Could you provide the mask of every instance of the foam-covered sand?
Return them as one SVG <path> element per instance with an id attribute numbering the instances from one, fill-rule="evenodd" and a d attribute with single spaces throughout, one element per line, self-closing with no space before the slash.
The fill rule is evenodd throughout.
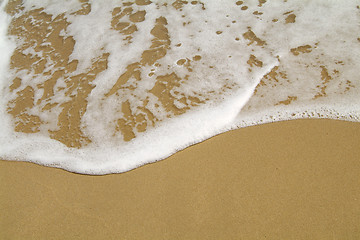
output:
<path id="1" fill-rule="evenodd" d="M 276 20 L 275 24 L 267 25 L 261 25 L 256 33 L 259 38 L 266 39 L 267 45 L 273 55 L 278 56 L 278 65 L 262 78 L 253 95 L 236 119 L 237 126 L 245 126 L 283 120 L 302 118 L 323 118 L 338 119 L 358 122 L 360 120 L 359 77 L 358 71 L 360 60 L 360 48 L 359 27 L 354 23 L 359 21 L 359 8 L 355 2 L 315 1 L 306 1 L 301 4 L 296 1 L 292 1 L 277 8 L 264 4 L 263 9 L 262 19 L 268 22 L 272 19 Z M 286 8 L 287 12 L 281 15 Z M 276 16 L 282 16 L 278 20 Z"/>
<path id="2" fill-rule="evenodd" d="M 303 1 L 279 2 L 253 1 L 244 3 L 240 1 L 171 2 L 163 1 L 66 1 L 28 1 L 2 2 L 0 47 L 4 55 L 1 64 L 1 98 L 0 106 L 2 131 L 0 137 L 0 157 L 4 159 L 30 161 L 86 174 L 102 174 L 127 171 L 140 165 L 162 159 L 185 147 L 230 129 L 273 121 L 312 117 L 360 121 L 359 95 L 360 83 L 356 70 L 359 65 L 359 7 L 355 1 Z"/>

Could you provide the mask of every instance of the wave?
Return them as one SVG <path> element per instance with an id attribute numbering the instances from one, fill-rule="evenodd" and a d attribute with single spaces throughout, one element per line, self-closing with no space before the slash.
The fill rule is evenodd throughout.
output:
<path id="1" fill-rule="evenodd" d="M 357 75 L 360 39 L 358 35 L 359 7 L 355 1 L 338 2 L 334 1 L 231 1 L 152 1 L 148 0 L 124 1 L 46 1 L 27 0 L 23 1 L 5 1 L 1 3 L 0 47 L 4 55 L 0 63 L 0 122 L 3 130 L 0 135 L 0 157 L 4 159 L 27 161 L 86 174 L 103 174 L 123 172 L 167 157 L 177 151 L 215 135 L 235 128 L 276 121 L 300 118 L 330 118 L 359 122 L 360 112 L 358 97 L 360 81 Z"/>

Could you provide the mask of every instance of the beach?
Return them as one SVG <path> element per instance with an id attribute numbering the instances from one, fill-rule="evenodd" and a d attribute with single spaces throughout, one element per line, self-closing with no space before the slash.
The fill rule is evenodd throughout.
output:
<path id="1" fill-rule="evenodd" d="M 358 123 L 330 120 L 294 120 L 249 127 L 221 134 L 177 153 L 165 160 L 144 166 L 125 173 L 100 176 L 90 176 L 71 173 L 63 170 L 36 165 L 31 163 L 0 161 L 0 231 L 4 239 L 187 239 L 358 239 L 360 235 L 360 180 L 360 164 L 359 157 L 360 127 Z"/>
<path id="2" fill-rule="evenodd" d="M 298 1 L 278 3 L 263 0 L 226 2 L 174 1 L 171 5 L 164 1 L 84 1 L 48 2 L 11 0 L 0 14 L 0 48 L 5 60 L 0 62 L 0 196 L 0 239 L 360 239 L 360 107 L 358 99 L 360 90 L 357 70 L 360 62 L 358 29 L 359 7 L 354 0 L 343 4 L 324 1 Z"/>

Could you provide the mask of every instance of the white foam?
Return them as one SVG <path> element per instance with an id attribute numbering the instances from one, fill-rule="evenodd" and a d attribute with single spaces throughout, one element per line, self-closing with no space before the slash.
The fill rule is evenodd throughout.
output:
<path id="1" fill-rule="evenodd" d="M 4 15 L 1 11 L 0 16 L 0 51 L 2 55 L 0 59 L 0 91 L 3 92 L 7 90 L 8 84 L 7 86 L 10 77 L 8 71 L 10 62 L 10 58 L 15 47 L 15 45 L 7 36 L 7 30 L 11 20 L 11 18 L 5 14 Z M 6 109 L 7 99 L 1 96 L 0 101 L 0 110 L 1 122 L 2 128 L 1 126 L 0 142 L 6 142 L 8 136 L 13 134 L 10 117 L 6 113 Z M 6 6 L 7 2 L 3 1 L 0 6 L 1 10 Z M 3 147 L 10 148 L 9 144 L 5 144 Z"/>
<path id="2" fill-rule="evenodd" d="M 238 116 L 235 125 L 241 127 L 263 123 L 302 118 L 325 118 L 355 121 L 360 121 L 360 108 L 359 104 L 360 88 L 360 81 L 358 71 L 360 60 L 360 46 L 359 36 L 360 28 L 358 24 L 353 24 L 360 21 L 359 10 L 355 1 L 340 2 L 336 1 L 306 1 L 301 4 L 297 1 L 293 1 L 286 4 L 286 8 L 272 9 L 267 9 L 268 5 L 264 4 L 264 11 L 263 20 L 269 22 L 281 13 L 291 11 L 296 15 L 296 22 L 291 24 L 272 24 L 268 27 L 259 29 L 256 33 L 267 42 L 270 49 L 279 56 L 280 64 L 277 74 L 278 83 L 273 79 L 264 79 L 265 85 L 258 86 L 257 92 L 251 99 Z M 310 46 L 311 52 L 294 55 L 290 50 L 301 46 Z M 282 101 L 287 100 L 289 96 L 298 98 L 284 105 Z M 329 80 L 325 85 L 321 73 L 329 75 Z M 321 93 L 320 88 L 326 85 L 325 94 Z M 280 76 L 280 72 L 286 75 L 286 78 Z"/>
<path id="3" fill-rule="evenodd" d="M 59 78 L 54 88 L 55 95 L 41 103 L 44 90 L 37 86 L 52 77 L 42 73 L 36 74 L 31 70 L 9 70 L 9 60 L 15 45 L 21 47 L 24 42 L 22 38 L 10 40 L 6 33 L 10 18 L 2 11 L 0 15 L 0 50 L 6 54 L 0 64 L 1 109 L 0 157 L 9 160 L 29 161 L 87 174 L 103 174 L 127 171 L 141 165 L 162 159 L 181 149 L 233 128 L 274 121 L 311 117 L 324 117 L 355 121 L 360 121 L 359 93 L 360 85 L 356 70 L 359 65 L 359 47 L 358 34 L 359 11 L 356 7 L 356 1 L 297 1 L 285 2 L 273 1 L 262 4 L 253 1 L 240 4 L 230 1 L 208 1 L 203 4 L 185 4 L 178 10 L 166 1 L 157 1 L 149 5 L 131 4 L 133 12 L 146 11 L 145 20 L 134 23 L 137 30 L 129 36 L 111 27 L 113 9 L 119 7 L 126 9 L 121 1 L 89 1 L 91 11 L 84 15 L 73 14 L 84 6 L 77 1 L 27 0 L 22 11 L 13 16 L 18 17 L 29 11 L 43 7 L 46 13 L 52 15 L 52 21 L 63 14 L 69 25 L 58 34 L 64 39 L 71 37 L 76 41 L 68 62 L 78 61 L 77 69 Z M 79 148 L 68 147 L 56 137 L 51 139 L 48 131 L 56 131 L 60 129 L 58 117 L 65 107 L 60 104 L 50 110 L 41 110 L 46 103 L 69 103 L 82 89 L 69 90 L 68 81 L 73 77 L 88 73 L 94 64 L 103 54 L 107 54 L 107 69 L 100 71 L 90 83 L 95 87 L 86 98 L 87 105 L 79 127 L 85 137 L 91 141 Z M 26 110 L 27 114 L 39 117 L 43 123 L 39 132 L 29 134 L 14 131 L 14 122 L 7 112 L 8 105 L 27 85 L 35 89 L 34 102 L 41 102 Z M 141 63 L 142 55 L 152 47 L 154 41 L 166 50 L 166 54 L 153 63 Z M 162 26 L 167 29 L 170 41 L 156 38 L 152 30 L 164 17 L 167 23 Z M 132 63 L 141 76 L 140 80 L 133 75 L 118 88 L 119 77 L 127 72 Z M 119 126 L 119 119 L 130 127 L 133 135 L 130 141 L 125 141 L 125 132 L 116 130 Z M 56 66 L 56 61 L 48 59 L 44 70 L 53 73 L 63 68 Z M 10 92 L 9 87 L 16 76 L 23 80 L 17 91 Z M 42 52 L 30 47 L 23 50 L 24 54 L 44 56 Z M 168 94 L 177 110 L 171 110 L 161 98 Z M 265 77 L 252 96 L 254 90 L 260 81 L 272 69 L 277 78 Z M 162 76 L 171 75 L 176 76 L 174 82 L 161 82 Z M 142 119 L 142 124 L 147 124 L 146 131 L 140 130 L 135 118 Z M 311 47 L 295 53 L 290 50 L 306 45 Z M 155 90 L 163 87 L 172 89 L 158 94 Z M 129 15 L 124 15 L 120 21 L 130 23 Z M 132 116 L 127 116 L 123 108 L 128 108 Z M 7 4 L 3 1 L 2 8 Z"/>

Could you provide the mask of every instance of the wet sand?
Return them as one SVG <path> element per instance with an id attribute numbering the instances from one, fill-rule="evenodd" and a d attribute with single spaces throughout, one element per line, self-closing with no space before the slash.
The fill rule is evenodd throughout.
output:
<path id="1" fill-rule="evenodd" d="M 360 124 L 333 120 L 295 120 L 245 128 L 222 134 L 188 148 L 163 161 L 141 167 L 126 173 L 103 176 L 88 176 L 71 173 L 63 170 L 45 167 L 29 163 L 0 161 L 0 231 L 1 239 L 360 239 Z"/>

